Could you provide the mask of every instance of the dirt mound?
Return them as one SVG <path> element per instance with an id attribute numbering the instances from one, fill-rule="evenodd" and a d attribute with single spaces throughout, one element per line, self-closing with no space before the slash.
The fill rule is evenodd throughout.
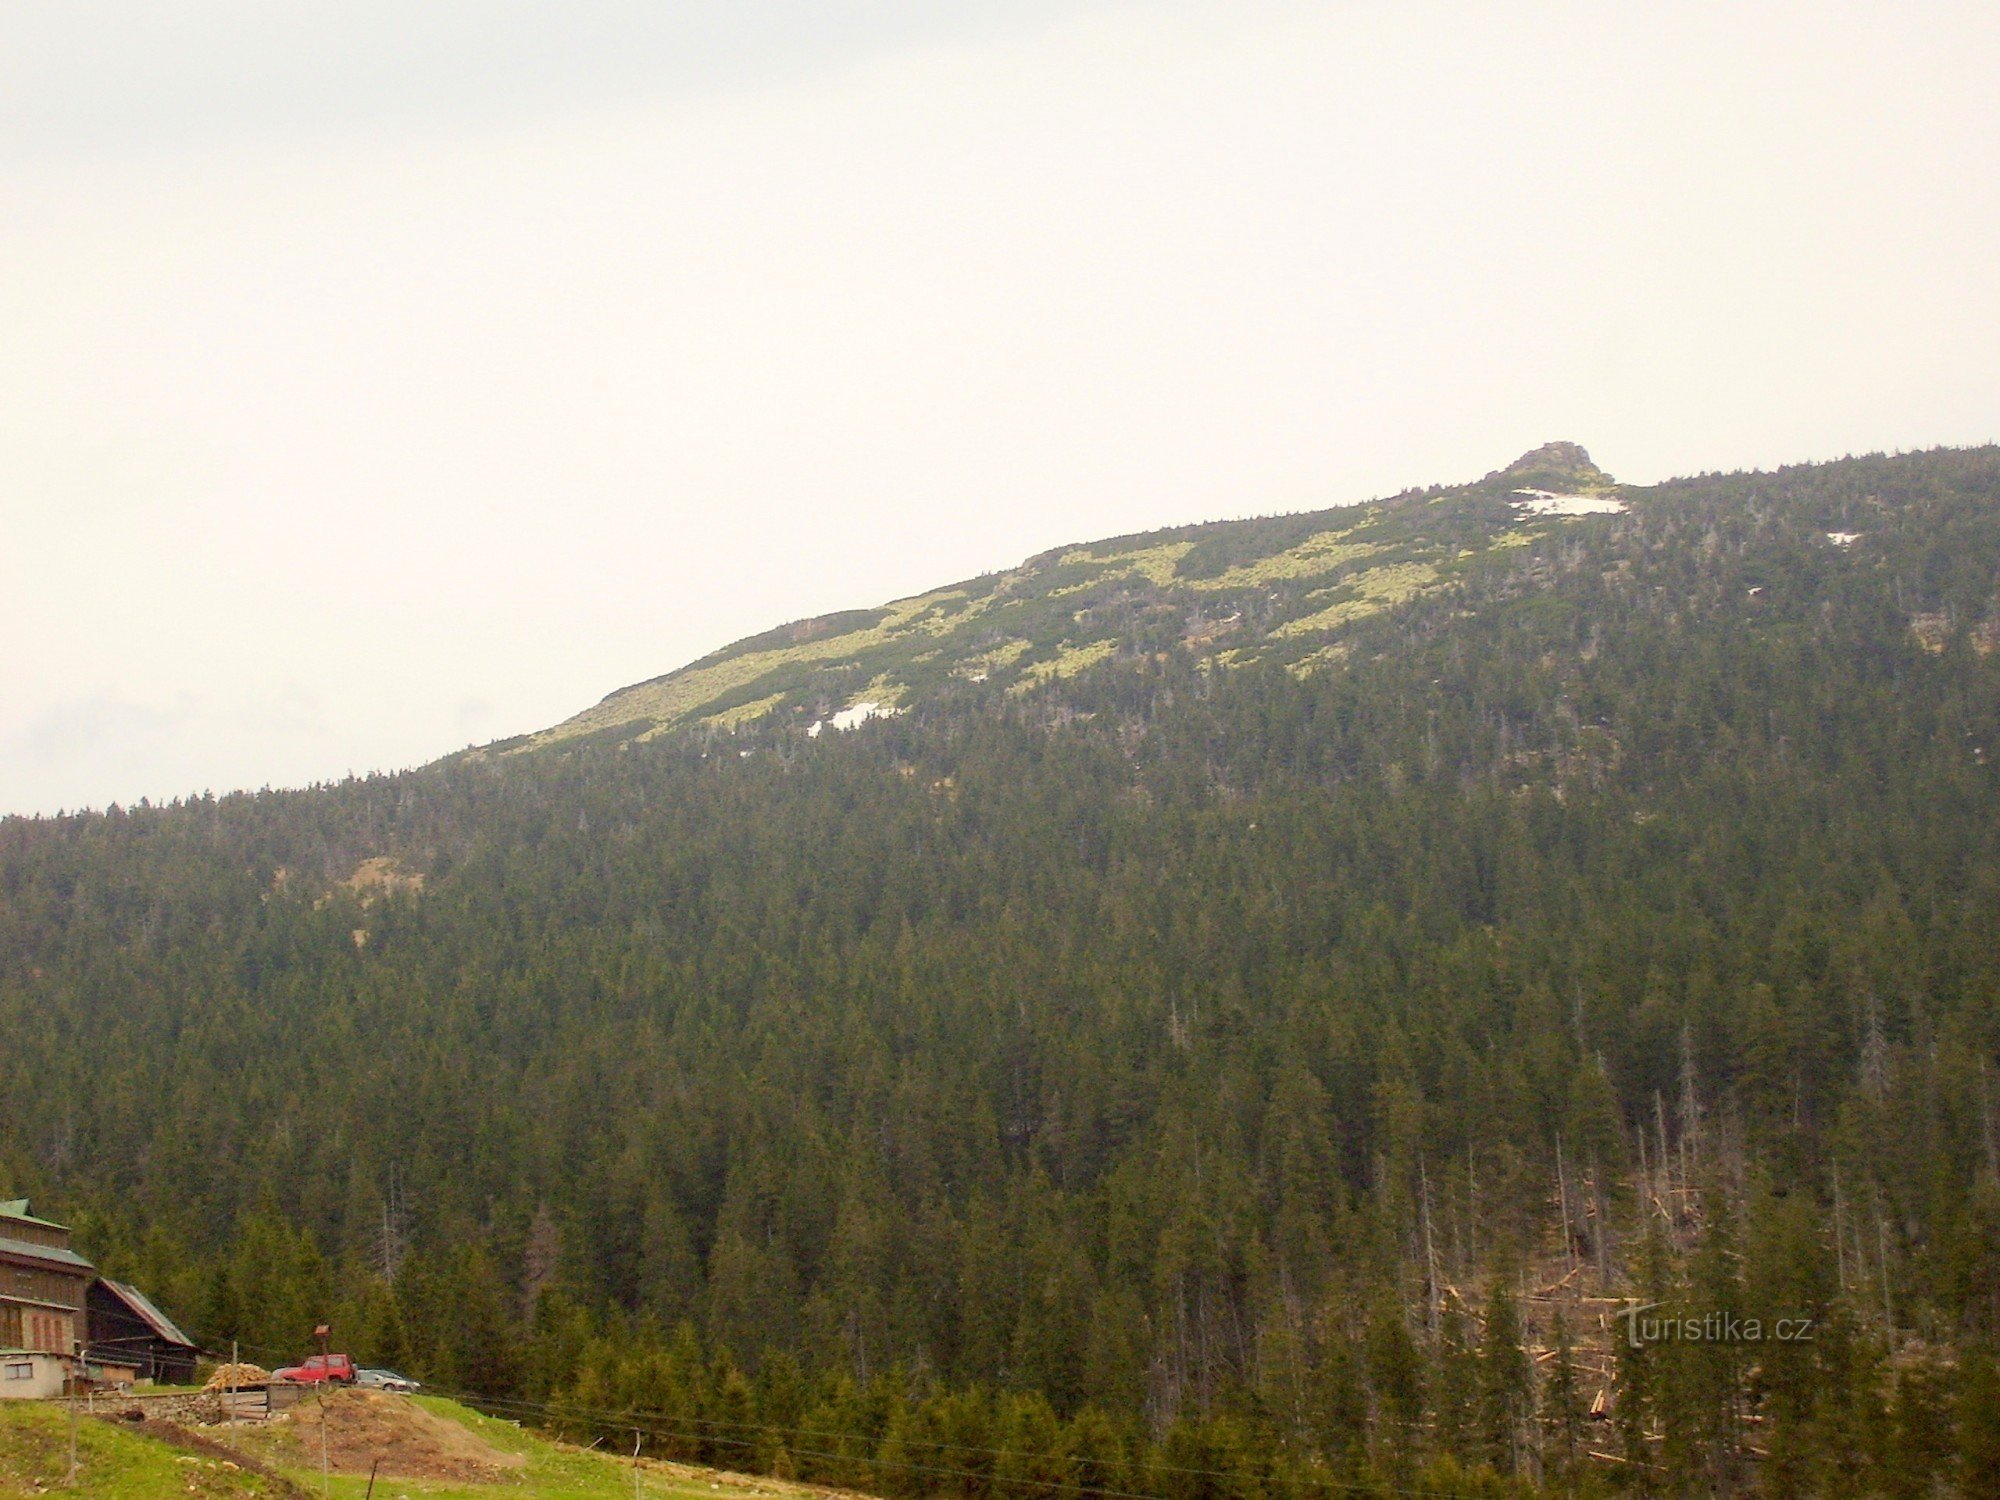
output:
<path id="1" fill-rule="evenodd" d="M 271 1373 L 258 1365 L 246 1363 L 220 1365 L 204 1386 L 205 1391 L 216 1392 L 249 1386 L 260 1386 L 270 1381 Z"/>
<path id="2" fill-rule="evenodd" d="M 301 1402 L 290 1414 L 291 1441 L 296 1444 L 300 1464 L 318 1465 L 323 1419 L 330 1467 L 342 1473 L 367 1474 L 379 1459 L 382 1476 L 467 1482 L 493 1482 L 512 1477 L 526 1465 L 524 1457 L 493 1447 L 464 1426 L 433 1413 L 404 1396 L 372 1391 L 344 1390 Z"/>

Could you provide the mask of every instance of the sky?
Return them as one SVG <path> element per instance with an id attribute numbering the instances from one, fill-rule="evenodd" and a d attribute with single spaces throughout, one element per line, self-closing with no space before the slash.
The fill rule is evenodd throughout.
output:
<path id="1" fill-rule="evenodd" d="M 387 771 L 559 721 L 608 693 L 783 621 L 918 593 L 1068 542 L 1204 519 L 1316 508 L 1485 473 L 1546 440 L 1572 439 L 1629 482 L 2000 437 L 2000 8 L 1987 4 L 1362 3 L 829 0 L 0 0 L 0 813 L 40 813 Z"/>

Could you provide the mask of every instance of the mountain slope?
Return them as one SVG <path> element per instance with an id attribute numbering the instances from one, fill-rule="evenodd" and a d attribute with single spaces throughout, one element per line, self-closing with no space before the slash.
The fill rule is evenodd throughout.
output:
<path id="1" fill-rule="evenodd" d="M 1019 693 L 1112 659 L 1179 649 L 1224 668 L 1264 661 L 1304 673 L 1339 659 L 1352 626 L 1408 600 L 1443 591 L 1504 552 L 1587 516 L 1624 511 L 1620 489 L 1574 444 L 1553 442 L 1468 487 L 1410 493 L 1375 504 L 1264 519 L 1195 525 L 1051 550 L 1014 569 L 869 609 L 804 620 L 735 643 L 674 672 L 625 689 L 524 744 L 537 749 L 594 734 L 637 739 L 692 725 L 732 728 L 766 717 L 808 723 L 846 711 L 859 719 L 968 683 Z"/>
<path id="2" fill-rule="evenodd" d="M 752 662 L 732 691 L 779 700 L 724 736 L 701 686 L 672 712 L 623 706 L 564 739 L 316 789 L 0 826 L 0 1182 L 62 1216 L 107 1273 L 141 1282 L 200 1336 L 289 1359 L 329 1311 L 358 1354 L 453 1388 L 563 1405 L 580 1433 L 630 1443 L 622 1413 L 657 1415 L 653 1450 L 918 1495 L 942 1475 L 996 1496 L 1091 1488 L 1158 1496 L 1324 1494 L 1345 1486 L 1498 1493 L 1484 1467 L 1560 1489 L 1597 1463 L 1694 1493 L 1924 1492 L 1972 1470 L 2000 1385 L 1986 1353 L 2000 1333 L 2000 651 L 2000 450 L 1885 456 L 1607 491 L 1578 458 L 1354 511 L 1063 550 L 923 656 L 916 629 L 809 663 Z M 1815 1320 L 1810 1348 L 1612 1351 L 1604 1322 L 1626 1300 Z M 851 734 L 807 733 L 901 661 L 904 711 Z M 1048 620 L 1015 662 L 972 681 L 1016 593 Z M 1385 566 L 1436 570 L 1399 597 L 1366 598 L 1353 580 Z M 1243 618 L 1228 636 L 1189 639 L 1188 617 L 1213 593 Z M 1018 667 L 1091 647 L 1102 657 L 1069 675 Z M 1286 635 L 1289 624 L 1355 602 L 1372 608 Z"/>

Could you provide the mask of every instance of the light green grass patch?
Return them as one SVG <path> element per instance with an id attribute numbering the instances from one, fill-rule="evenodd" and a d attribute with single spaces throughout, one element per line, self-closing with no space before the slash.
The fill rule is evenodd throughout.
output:
<path id="1" fill-rule="evenodd" d="M 981 681 L 1011 666 L 1032 647 L 1028 640 L 1016 638 L 1007 640 L 987 651 L 965 658 L 954 668 L 955 674 L 973 681 Z"/>
<path id="2" fill-rule="evenodd" d="M 1106 639 L 1075 646 L 1064 645 L 1056 657 L 1030 664 L 1023 671 L 1021 679 L 1011 686 L 1009 691 L 1019 693 L 1045 682 L 1074 676 L 1094 665 L 1111 657 L 1117 651 L 1116 639 Z"/>
<path id="3" fill-rule="evenodd" d="M 782 702 L 786 695 L 781 692 L 704 717 L 699 722 L 705 726 L 726 730 L 733 730 L 766 714 Z M 663 731 L 657 729 L 640 738 L 649 740 Z"/>
<path id="4" fill-rule="evenodd" d="M 1315 613 L 1285 623 L 1269 632 L 1272 638 L 1286 638 L 1332 629 L 1359 619 L 1382 612 L 1427 590 L 1437 579 L 1437 569 L 1429 563 L 1400 563 L 1366 571 L 1346 581 L 1342 588 L 1352 588 L 1360 596 L 1335 603 Z"/>
<path id="5" fill-rule="evenodd" d="M 1136 573 L 1161 588 L 1175 581 L 1175 572 L 1179 562 L 1195 545 L 1192 541 L 1160 543 L 1156 546 L 1099 556 L 1088 548 L 1072 550 L 1061 557 L 1058 565 L 1094 564 L 1102 568 L 1099 577 L 1084 585 L 1075 585 L 1051 592 L 1051 596 L 1093 586 L 1104 579 L 1120 574 Z"/>
<path id="6" fill-rule="evenodd" d="M 1371 556 L 1383 549 L 1372 543 L 1343 541 L 1359 527 L 1349 527 L 1315 534 L 1293 547 L 1251 563 L 1237 564 L 1214 578 L 1183 580 L 1185 586 L 1206 591 L 1229 590 L 1322 575 L 1355 560 Z"/>
<path id="7" fill-rule="evenodd" d="M 885 708 L 901 708 L 908 691 L 907 685 L 884 674 L 877 674 L 859 695 L 857 701 L 864 702 L 873 702 Z"/>
<path id="8" fill-rule="evenodd" d="M 950 588 L 894 602 L 880 621 L 871 627 L 725 658 L 615 693 L 591 708 L 538 735 L 508 754 L 516 754 L 649 719 L 663 731 L 696 718 L 704 706 L 781 668 L 827 664 L 918 635 L 940 636 L 956 629 L 985 610 L 1001 591 L 973 600 L 955 613 L 944 607 L 967 598 L 964 589 Z"/>
<path id="9" fill-rule="evenodd" d="M 1304 678 L 1316 672 L 1338 664 L 1346 659 L 1351 653 L 1351 647 L 1345 643 L 1334 643 L 1321 648 L 1287 665 L 1286 670 L 1296 678 Z"/>

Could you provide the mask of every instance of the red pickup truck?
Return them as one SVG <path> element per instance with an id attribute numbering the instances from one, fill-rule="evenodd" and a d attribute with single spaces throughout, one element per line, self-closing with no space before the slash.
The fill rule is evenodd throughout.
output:
<path id="1" fill-rule="evenodd" d="M 353 1384 L 356 1378 L 356 1369 L 349 1354 L 330 1354 L 310 1356 L 301 1366 L 283 1368 L 274 1372 L 274 1380 L 310 1384 L 330 1383 L 341 1384 Z"/>

